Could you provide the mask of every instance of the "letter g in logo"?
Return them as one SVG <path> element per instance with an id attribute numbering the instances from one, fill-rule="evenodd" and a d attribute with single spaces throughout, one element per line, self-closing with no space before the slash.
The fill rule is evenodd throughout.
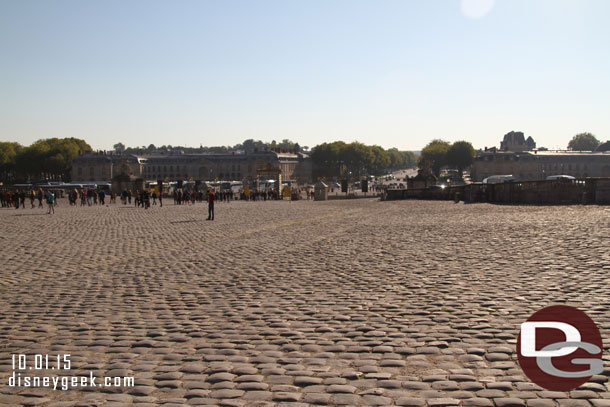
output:
<path id="1" fill-rule="evenodd" d="M 538 311 L 522 324 L 517 346 L 519 362 L 525 374 L 534 382 L 544 388 L 551 390 L 564 391 L 574 389 L 589 380 L 592 375 L 601 373 L 603 369 L 603 363 L 601 358 L 602 348 L 602 340 L 596 325 L 586 314 L 576 308 L 565 306 L 551 306 Z"/>

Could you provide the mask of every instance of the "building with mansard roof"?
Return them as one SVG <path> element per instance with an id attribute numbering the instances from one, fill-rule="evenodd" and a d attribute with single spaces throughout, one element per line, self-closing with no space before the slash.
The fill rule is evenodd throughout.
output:
<path id="1" fill-rule="evenodd" d="M 530 137 L 526 140 L 522 132 L 513 132 L 506 134 L 499 149 L 493 148 L 478 152 L 471 169 L 471 180 L 477 182 L 494 175 L 512 175 L 521 181 L 538 180 L 543 180 L 552 175 L 569 175 L 577 178 L 598 177 L 610 177 L 610 151 L 597 151 L 593 152 L 536 150 L 534 140 Z"/>
<path id="2" fill-rule="evenodd" d="M 165 180 L 169 181 L 190 180 L 212 181 L 217 180 L 256 180 L 262 168 L 272 168 L 280 171 L 282 179 L 294 180 L 303 183 L 311 181 L 312 167 L 311 160 L 308 154 L 304 153 L 289 154 L 269 151 L 247 153 L 241 152 L 218 154 L 185 154 L 178 152 L 163 154 L 141 155 L 92 153 L 79 156 L 72 161 L 72 182 L 106 182 L 128 169 L 130 175 L 147 180 Z"/>

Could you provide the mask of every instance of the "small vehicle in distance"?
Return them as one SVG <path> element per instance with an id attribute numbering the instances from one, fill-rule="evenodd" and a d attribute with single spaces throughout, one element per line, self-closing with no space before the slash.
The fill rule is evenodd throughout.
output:
<path id="1" fill-rule="evenodd" d="M 483 181 L 482 182 L 486 184 L 492 184 L 508 182 L 513 182 L 517 181 L 517 178 L 512 175 L 494 175 L 483 179 Z"/>
<path id="2" fill-rule="evenodd" d="M 546 180 L 575 180 L 576 178 L 572 176 L 568 175 L 552 175 L 546 177 Z"/>

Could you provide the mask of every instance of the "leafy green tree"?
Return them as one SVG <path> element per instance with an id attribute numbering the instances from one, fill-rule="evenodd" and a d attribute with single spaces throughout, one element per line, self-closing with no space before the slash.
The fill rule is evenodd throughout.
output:
<path id="1" fill-rule="evenodd" d="M 253 152 L 255 148 L 254 141 L 253 139 L 247 139 L 241 144 L 241 148 L 246 152 L 249 153 Z"/>
<path id="2" fill-rule="evenodd" d="M 228 150 L 227 147 L 223 146 L 220 146 L 216 147 L 211 147 L 207 148 L 207 152 L 215 154 L 223 154 L 227 153 Z"/>
<path id="3" fill-rule="evenodd" d="M 448 165 L 457 168 L 460 174 L 462 174 L 462 171 L 468 167 L 473 163 L 476 153 L 471 143 L 466 141 L 458 141 L 453 143 L 447 152 L 446 157 L 446 161 Z"/>
<path id="4" fill-rule="evenodd" d="M 348 144 L 340 141 L 331 143 L 324 143 L 316 146 L 312 149 L 311 156 L 318 169 L 328 176 L 340 175 L 340 168 L 351 173 L 355 178 L 364 175 L 379 175 L 391 169 L 396 169 L 407 168 L 416 164 L 416 156 L 411 152 L 401 152 L 395 148 L 386 150 L 379 146 L 368 146 L 358 142 Z"/>
<path id="5" fill-rule="evenodd" d="M 342 175 L 342 172 L 345 167 L 345 159 L 344 152 L 347 145 L 341 141 L 330 143 L 325 143 L 315 146 L 312 150 L 311 157 L 316 166 L 317 175 L 324 176 L 338 176 Z"/>
<path id="6" fill-rule="evenodd" d="M 418 160 L 418 156 L 412 152 L 410 151 L 403 151 L 404 168 L 416 167 Z"/>
<path id="7" fill-rule="evenodd" d="M 366 173 L 366 169 L 372 166 L 375 156 L 370 147 L 368 147 L 361 143 L 357 142 L 347 144 L 343 152 L 343 156 L 349 172 L 354 176 L 358 177 Z"/>
<path id="8" fill-rule="evenodd" d="M 256 141 L 253 139 L 246 139 L 248 140 L 244 140 L 242 144 L 234 146 L 234 149 L 242 149 L 247 153 L 252 153 L 256 151 L 262 151 L 265 149 L 265 145 L 266 144 L 261 141 L 260 140 Z"/>
<path id="9" fill-rule="evenodd" d="M 339 142 L 328 143 L 324 143 L 313 148 L 312 153 L 312 159 L 315 163 L 320 164 L 339 164 L 344 161 L 343 157 L 343 151 L 347 145 L 343 142 L 339 141 Z"/>
<path id="10" fill-rule="evenodd" d="M 417 165 L 417 159 L 414 153 L 409 151 L 400 151 L 396 148 L 393 148 L 386 150 L 391 162 L 390 167 L 392 170 L 396 170 L 401 169 L 412 167 Z"/>
<path id="11" fill-rule="evenodd" d="M 294 144 L 296 144 L 288 139 L 283 139 L 281 143 L 278 143 L 276 148 L 280 148 L 278 149 L 283 152 L 286 151 L 292 151 L 294 148 Z"/>
<path id="12" fill-rule="evenodd" d="M 378 174 L 390 168 L 392 163 L 390 154 L 385 150 L 382 147 L 374 145 L 369 148 L 373 156 L 373 160 L 366 165 L 369 174 Z"/>
<path id="13" fill-rule="evenodd" d="M 48 143 L 44 140 L 39 140 L 29 146 L 24 148 L 22 152 L 18 155 L 16 164 L 18 172 L 19 172 L 23 179 L 38 181 L 48 179 L 45 162 L 50 150 Z"/>
<path id="14" fill-rule="evenodd" d="M 395 148 L 392 148 L 387 150 L 387 154 L 390 160 L 390 166 L 393 170 L 394 169 L 402 168 L 405 163 L 404 156 L 402 152 Z"/>
<path id="15" fill-rule="evenodd" d="M 58 180 L 70 181 L 71 164 L 73 159 L 80 154 L 91 152 L 91 147 L 84 140 L 72 138 L 51 138 L 39 140 L 29 146 L 24 148 L 17 154 L 15 162 L 16 170 L 19 173 L 20 179 L 33 181 L 48 180 Z"/>
<path id="16" fill-rule="evenodd" d="M 114 147 L 114 151 L 118 154 L 122 154 L 126 149 L 125 145 L 123 143 L 119 142 L 119 143 L 114 144 L 113 149 Z"/>
<path id="17" fill-rule="evenodd" d="M 451 147 L 450 143 L 439 139 L 433 140 L 425 146 L 421 153 L 418 164 L 421 169 L 424 165 L 424 163 L 429 163 L 433 172 L 438 176 L 440 175 L 440 169 L 447 165 L 447 153 Z"/>
<path id="18" fill-rule="evenodd" d="M 599 146 L 600 142 L 593 134 L 587 132 L 581 133 L 574 136 L 570 141 L 568 145 L 568 149 L 572 150 L 583 151 L 593 151 Z"/>
<path id="19" fill-rule="evenodd" d="M 12 182 L 16 181 L 17 174 L 16 170 L 17 170 L 16 164 L 18 155 L 22 152 L 23 148 L 19 143 L 13 142 L 0 142 L 0 177 L 3 182 Z"/>

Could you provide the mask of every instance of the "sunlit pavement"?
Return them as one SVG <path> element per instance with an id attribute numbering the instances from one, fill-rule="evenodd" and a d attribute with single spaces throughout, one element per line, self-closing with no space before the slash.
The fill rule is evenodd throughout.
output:
<path id="1" fill-rule="evenodd" d="M 63 200 L 53 216 L 40 209 L 1 210 L 0 257 L 2 261 L 0 339 L 0 405 L 85 406 L 163 405 L 292 406 L 327 405 L 471 406 L 610 407 L 609 368 L 573 392 L 548 392 L 531 383 L 517 364 L 515 346 L 519 327 L 534 311 L 551 304 L 568 304 L 583 310 L 597 323 L 604 339 L 606 364 L 610 342 L 610 254 L 608 247 L 610 208 L 594 206 L 543 207 L 468 205 L 445 202 L 404 201 L 384 202 L 368 199 L 320 202 L 237 202 L 216 204 L 216 220 L 208 222 L 206 205 L 154 207 L 148 210 L 122 206 L 71 208 Z M 59 375 L 135 376 L 135 387 L 59 390 L 8 386 L 12 355 L 71 355 L 71 370 L 27 370 L 24 375 Z"/>

